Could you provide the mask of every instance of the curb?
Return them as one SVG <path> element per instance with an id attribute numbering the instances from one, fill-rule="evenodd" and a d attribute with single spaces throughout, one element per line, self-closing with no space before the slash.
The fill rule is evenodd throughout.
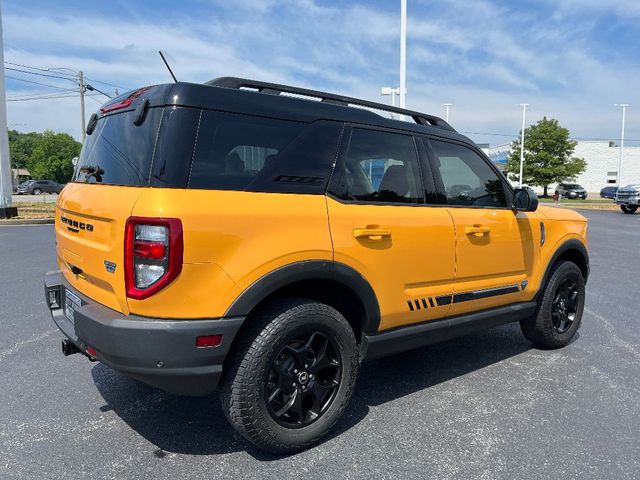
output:
<path id="1" fill-rule="evenodd" d="M 0 220 L 0 226 L 7 225 L 37 225 L 54 224 L 54 218 L 47 218 L 43 219 L 12 219 Z"/>

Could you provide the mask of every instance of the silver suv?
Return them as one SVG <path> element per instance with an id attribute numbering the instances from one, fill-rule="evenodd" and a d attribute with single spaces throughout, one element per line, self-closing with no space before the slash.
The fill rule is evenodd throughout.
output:
<path id="1" fill-rule="evenodd" d="M 616 204 L 620 205 L 622 211 L 627 214 L 634 214 L 640 205 L 640 184 L 632 184 L 621 188 L 617 191 L 615 199 Z"/>

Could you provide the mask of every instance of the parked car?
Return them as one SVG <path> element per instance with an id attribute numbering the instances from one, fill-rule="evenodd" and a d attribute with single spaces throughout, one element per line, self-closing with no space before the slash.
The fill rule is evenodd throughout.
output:
<path id="1" fill-rule="evenodd" d="M 635 213 L 640 205 L 640 184 L 631 184 L 619 189 L 616 194 L 615 201 L 620 207 L 625 214 L 631 214 Z"/>
<path id="2" fill-rule="evenodd" d="M 514 189 L 478 146 L 439 117 L 339 95 L 226 76 L 203 85 L 182 82 L 143 88 L 108 101 L 88 122 L 87 137 L 72 181 L 59 197 L 55 226 L 58 269 L 45 275 L 45 297 L 53 319 L 63 334 L 63 354 L 81 353 L 151 385 L 179 394 L 207 394 L 218 387 L 224 412 L 236 431 L 261 448 L 276 453 L 296 451 L 316 443 L 341 417 L 354 389 L 360 363 L 504 323 L 519 322 L 524 335 L 536 345 L 555 349 L 569 344 L 581 324 L 589 265 L 586 243 L 587 220 L 575 211 L 541 206 L 531 189 Z M 369 109 L 406 115 L 413 123 L 386 118 Z"/>
<path id="3" fill-rule="evenodd" d="M 608 186 L 601 189 L 600 194 L 601 198 L 615 199 L 616 193 L 619 187 L 615 186 Z"/>
<path id="4" fill-rule="evenodd" d="M 587 196 L 587 191 L 581 186 L 577 184 L 561 183 L 555 188 L 555 193 L 560 195 L 565 198 L 574 199 L 581 199 L 586 200 Z"/>
<path id="5" fill-rule="evenodd" d="M 29 180 L 18 185 L 16 192 L 18 194 L 32 194 L 39 195 L 43 193 L 54 193 L 59 194 L 64 186 L 54 181 L 48 180 Z"/>

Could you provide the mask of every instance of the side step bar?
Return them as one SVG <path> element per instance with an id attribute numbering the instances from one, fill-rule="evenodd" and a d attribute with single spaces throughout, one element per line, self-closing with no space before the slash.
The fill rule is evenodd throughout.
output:
<path id="1" fill-rule="evenodd" d="M 361 361 L 367 361 L 402 352 L 451 339 L 460 336 L 505 324 L 519 321 L 535 313 L 538 304 L 532 301 L 515 304 L 439 320 L 435 320 L 376 333 L 371 335 L 363 335 L 361 350 Z"/>

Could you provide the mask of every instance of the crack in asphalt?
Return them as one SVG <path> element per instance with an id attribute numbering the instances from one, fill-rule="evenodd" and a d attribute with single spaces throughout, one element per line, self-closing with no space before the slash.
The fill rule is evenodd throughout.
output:
<path id="1" fill-rule="evenodd" d="M 31 337 L 29 339 L 17 342 L 11 347 L 0 352 L 0 363 L 7 357 L 18 352 L 21 348 L 25 346 L 39 341 L 45 338 L 58 330 L 53 329 L 45 332 Z"/>
<path id="2" fill-rule="evenodd" d="M 604 327 L 609 334 L 613 343 L 626 351 L 631 354 L 638 359 L 640 359 L 640 353 L 634 346 L 634 345 L 626 341 L 618 335 L 615 331 L 613 324 L 606 318 L 585 307 L 583 311 L 595 317 L 597 320 L 601 321 Z"/>

